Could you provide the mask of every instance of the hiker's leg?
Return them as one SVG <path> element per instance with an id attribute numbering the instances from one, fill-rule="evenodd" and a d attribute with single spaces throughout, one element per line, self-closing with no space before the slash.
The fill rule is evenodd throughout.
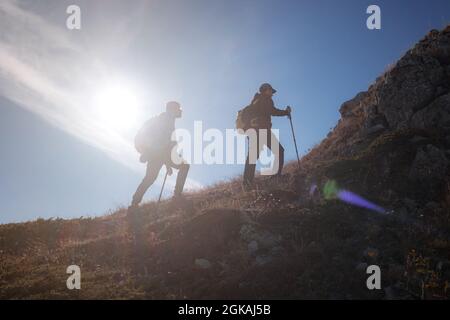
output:
<path id="1" fill-rule="evenodd" d="M 184 188 L 190 166 L 188 163 L 183 163 L 175 168 L 179 169 L 178 170 L 176 182 L 174 193 L 175 196 L 180 196 Z"/>
<path id="2" fill-rule="evenodd" d="M 144 178 L 138 187 L 134 195 L 133 194 L 132 206 L 137 206 L 141 202 L 143 197 L 145 193 L 152 184 L 153 184 L 157 177 L 162 165 L 148 162 L 147 167 L 146 174 Z"/>
<path id="3" fill-rule="evenodd" d="M 277 175 L 279 176 L 281 175 L 284 164 L 284 149 L 275 135 L 274 135 L 272 131 L 269 136 L 269 133 L 268 136 L 267 147 L 271 150 L 275 157 L 274 161 L 278 161 L 278 170 Z M 277 153 L 275 148 L 279 148 Z M 271 147 L 273 146 L 274 148 Z"/>
<path id="4" fill-rule="evenodd" d="M 245 165 L 243 177 L 243 184 L 247 186 L 251 185 L 253 183 L 255 174 L 256 166 L 256 162 L 259 157 L 261 150 L 259 140 L 259 135 L 257 131 L 256 139 L 257 140 L 248 138 L 249 143 L 248 144 L 248 153 Z M 256 156 L 251 154 L 255 152 L 254 148 L 256 148 Z M 254 156 L 254 159 L 250 159 L 253 158 Z"/>
<path id="5" fill-rule="evenodd" d="M 282 145 L 280 143 L 279 146 L 279 155 L 278 160 L 279 166 L 277 175 L 278 173 L 279 177 L 282 173 L 282 171 L 284 164 L 284 149 Z"/>
<path id="6" fill-rule="evenodd" d="M 248 155 L 246 160 L 243 177 L 243 182 L 245 185 L 249 185 L 253 182 L 255 174 L 256 164 L 252 164 L 248 162 L 250 162 L 250 155 Z"/>
<path id="7" fill-rule="evenodd" d="M 170 164 L 172 168 L 178 169 L 177 177 L 176 182 L 174 193 L 174 197 L 180 196 L 184 188 L 184 187 L 187 177 L 189 171 L 190 165 L 183 160 L 180 155 L 176 154 L 176 159 L 171 159 Z"/>

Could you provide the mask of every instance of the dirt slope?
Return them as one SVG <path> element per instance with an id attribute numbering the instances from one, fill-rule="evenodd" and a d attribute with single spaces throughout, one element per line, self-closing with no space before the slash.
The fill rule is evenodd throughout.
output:
<path id="1" fill-rule="evenodd" d="M 0 226 L 0 298 L 131 298 L 135 299 L 148 298 L 215 298 L 426 299 L 449 299 L 450 294 L 450 26 L 441 31 L 432 31 L 371 85 L 369 89 L 342 105 L 340 121 L 324 140 L 302 159 L 300 167 L 293 163 L 287 166 L 285 176 L 277 182 L 259 176 L 257 191 L 242 193 L 239 179 L 224 182 L 188 196 L 189 201 L 179 206 L 165 200 L 156 214 L 154 203 L 144 204 L 135 216 L 128 217 L 123 209 L 108 216 L 92 219 L 52 219 Z M 383 214 L 338 200 L 339 190 L 351 191 L 386 209 Z M 66 287 L 66 267 L 72 264 L 80 265 L 82 273 L 82 289 L 70 291 Z M 368 290 L 366 286 L 366 267 L 372 264 L 380 265 L 382 273 L 382 290 Z"/>

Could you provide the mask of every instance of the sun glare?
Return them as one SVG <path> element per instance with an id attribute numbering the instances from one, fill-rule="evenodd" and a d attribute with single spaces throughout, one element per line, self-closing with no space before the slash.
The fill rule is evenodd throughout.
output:
<path id="1" fill-rule="evenodd" d="M 140 110 L 140 103 L 135 92 L 130 88 L 122 84 L 117 84 L 105 88 L 97 93 L 94 99 L 94 110 L 98 119 L 101 124 L 109 129 L 122 133 L 133 128 L 137 124 Z"/>

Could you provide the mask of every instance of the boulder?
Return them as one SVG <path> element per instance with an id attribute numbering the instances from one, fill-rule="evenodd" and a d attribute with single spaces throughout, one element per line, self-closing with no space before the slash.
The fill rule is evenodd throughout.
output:
<path id="1" fill-rule="evenodd" d="M 197 258 L 196 260 L 195 258 L 195 265 L 200 268 L 203 269 L 209 269 L 211 266 L 211 264 L 209 260 L 201 258 Z"/>
<path id="2" fill-rule="evenodd" d="M 381 124 L 377 124 L 373 126 L 368 128 L 364 130 L 365 135 L 369 135 L 378 134 L 386 130 L 386 128 Z"/>
<path id="3" fill-rule="evenodd" d="M 352 99 L 343 103 L 340 108 L 339 111 L 342 117 L 342 118 L 346 118 L 353 117 L 359 115 L 359 114 L 361 110 L 361 103 L 366 96 L 368 92 L 360 92 Z"/>
<path id="4" fill-rule="evenodd" d="M 253 240 L 248 244 L 247 248 L 248 246 L 248 253 L 251 255 L 255 254 L 258 250 L 258 242 L 254 240 Z"/>
<path id="5" fill-rule="evenodd" d="M 445 177 L 445 173 L 447 170 L 449 162 L 446 157 L 444 151 L 441 150 L 433 145 L 429 144 L 419 148 L 409 172 L 409 179 L 413 181 L 431 183 L 429 184 L 435 185 L 441 181 Z"/>
<path id="6" fill-rule="evenodd" d="M 413 115 L 410 123 L 412 127 L 423 129 L 431 128 L 436 129 L 440 129 L 447 132 L 450 132 L 450 93 L 439 97 L 423 109 L 420 110 Z"/>
<path id="7" fill-rule="evenodd" d="M 387 73 L 382 81 L 377 85 L 376 92 L 377 96 L 379 112 L 385 116 L 390 128 L 402 128 L 408 126 L 408 122 L 414 113 L 430 104 L 436 97 L 436 88 L 447 80 L 445 70 L 436 59 L 430 58 L 426 59 L 412 54 L 408 54 L 402 58 L 392 70 Z"/>

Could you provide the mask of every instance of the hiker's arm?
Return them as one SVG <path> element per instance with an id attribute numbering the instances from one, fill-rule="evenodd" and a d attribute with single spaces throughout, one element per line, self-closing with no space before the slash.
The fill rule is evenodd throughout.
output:
<path id="1" fill-rule="evenodd" d="M 173 172 L 172 168 L 169 163 L 165 163 L 166 170 L 168 175 L 171 176 Z"/>
<path id="2" fill-rule="evenodd" d="M 274 116 L 286 116 L 290 115 L 291 110 L 290 107 L 288 107 L 284 110 L 279 109 L 272 105 L 272 110 L 271 115 Z"/>

